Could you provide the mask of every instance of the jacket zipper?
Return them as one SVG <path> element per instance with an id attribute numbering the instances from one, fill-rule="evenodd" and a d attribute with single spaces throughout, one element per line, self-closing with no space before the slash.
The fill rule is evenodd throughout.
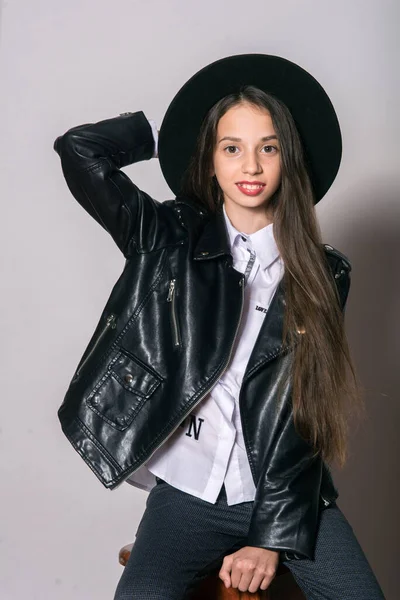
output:
<path id="1" fill-rule="evenodd" d="M 109 328 L 114 329 L 116 326 L 116 314 L 110 314 L 107 318 L 104 326 L 100 332 L 91 350 L 76 372 L 75 377 L 74 375 L 74 380 L 79 377 L 81 371 L 92 355 L 98 344 L 106 332 Z"/>
<path id="2" fill-rule="evenodd" d="M 214 381 L 211 386 L 204 392 L 198 400 L 186 413 L 179 423 L 168 435 L 153 451 L 146 459 L 145 462 L 147 462 L 157 451 L 175 432 L 178 428 L 182 422 L 194 409 L 203 399 L 213 387 Z M 214 379 L 220 378 L 221 376 L 226 370 L 230 362 L 232 352 L 235 342 L 241 321 L 243 311 L 244 299 L 244 277 L 242 277 L 239 283 L 241 287 L 242 291 L 240 314 L 239 319 L 232 344 L 229 353 L 228 359 L 224 367 L 220 373 Z M 125 478 L 121 483 L 127 479 L 143 466 L 144 463 L 141 463 L 138 467 L 128 474 Z"/>
<path id="3" fill-rule="evenodd" d="M 167 302 L 171 302 L 172 327 L 173 334 L 174 340 L 174 345 L 179 347 L 180 343 L 177 321 L 175 296 L 176 297 L 175 291 L 176 279 L 171 279 L 170 282 L 167 300 Z"/>

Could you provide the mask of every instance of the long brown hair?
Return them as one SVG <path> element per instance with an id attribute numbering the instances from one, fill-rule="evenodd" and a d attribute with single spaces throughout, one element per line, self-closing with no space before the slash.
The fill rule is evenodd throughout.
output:
<path id="1" fill-rule="evenodd" d="M 313 447 L 314 455 L 320 454 L 323 460 L 330 462 L 337 460 L 338 466 L 343 467 L 347 459 L 348 425 L 350 413 L 357 408 L 359 416 L 365 408 L 362 391 L 350 353 L 344 325 L 344 314 L 341 309 L 338 291 L 325 254 L 315 210 L 315 198 L 307 166 L 307 160 L 296 125 L 288 108 L 277 98 L 252 85 L 245 85 L 237 92 L 224 97 L 211 108 L 202 123 L 197 139 L 195 151 L 182 180 L 181 191 L 200 203 L 213 213 L 223 204 L 223 194 L 215 175 L 210 178 L 219 119 L 232 107 L 245 103 L 267 110 L 270 114 L 281 148 L 281 180 L 279 188 L 268 201 L 268 208 L 272 209 L 275 239 L 284 265 L 285 310 L 283 328 L 283 343 L 294 344 L 293 358 L 285 378 L 280 382 L 279 390 L 283 388 L 291 376 L 293 416 L 297 432 Z"/>

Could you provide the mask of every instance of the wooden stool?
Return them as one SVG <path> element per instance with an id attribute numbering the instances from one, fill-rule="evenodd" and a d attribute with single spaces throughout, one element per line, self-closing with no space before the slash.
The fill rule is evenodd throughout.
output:
<path id="1" fill-rule="evenodd" d="M 210 575 L 201 582 L 198 588 L 190 600 L 305 600 L 303 595 L 291 576 L 290 570 L 280 562 L 274 578 L 267 590 L 259 590 L 253 593 L 249 592 L 242 592 L 235 588 L 226 588 L 224 584 L 217 574 Z M 119 563 L 124 567 L 127 563 L 134 543 L 123 546 L 119 552 Z M 280 577 L 283 575 L 287 575 L 287 577 Z"/>

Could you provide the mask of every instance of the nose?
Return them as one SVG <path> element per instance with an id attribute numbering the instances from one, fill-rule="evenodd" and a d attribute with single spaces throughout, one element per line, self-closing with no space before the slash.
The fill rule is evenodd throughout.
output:
<path id="1" fill-rule="evenodd" d="M 253 152 L 250 152 L 246 154 L 243 160 L 242 169 L 243 173 L 248 173 L 252 175 L 256 174 L 261 172 L 262 170 L 261 164 L 258 159 L 258 155 L 257 151 Z"/>

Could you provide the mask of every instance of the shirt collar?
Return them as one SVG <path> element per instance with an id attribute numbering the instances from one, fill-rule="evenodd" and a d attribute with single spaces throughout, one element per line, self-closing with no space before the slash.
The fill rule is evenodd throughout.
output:
<path id="1" fill-rule="evenodd" d="M 264 269 L 270 266 L 279 256 L 279 251 L 273 233 L 273 222 L 267 225 L 252 234 L 248 234 L 238 231 L 231 222 L 225 210 L 225 204 L 223 204 L 223 213 L 229 237 L 231 248 L 240 241 L 241 236 L 245 236 L 250 241 L 250 245 L 255 251 L 262 268 Z"/>

